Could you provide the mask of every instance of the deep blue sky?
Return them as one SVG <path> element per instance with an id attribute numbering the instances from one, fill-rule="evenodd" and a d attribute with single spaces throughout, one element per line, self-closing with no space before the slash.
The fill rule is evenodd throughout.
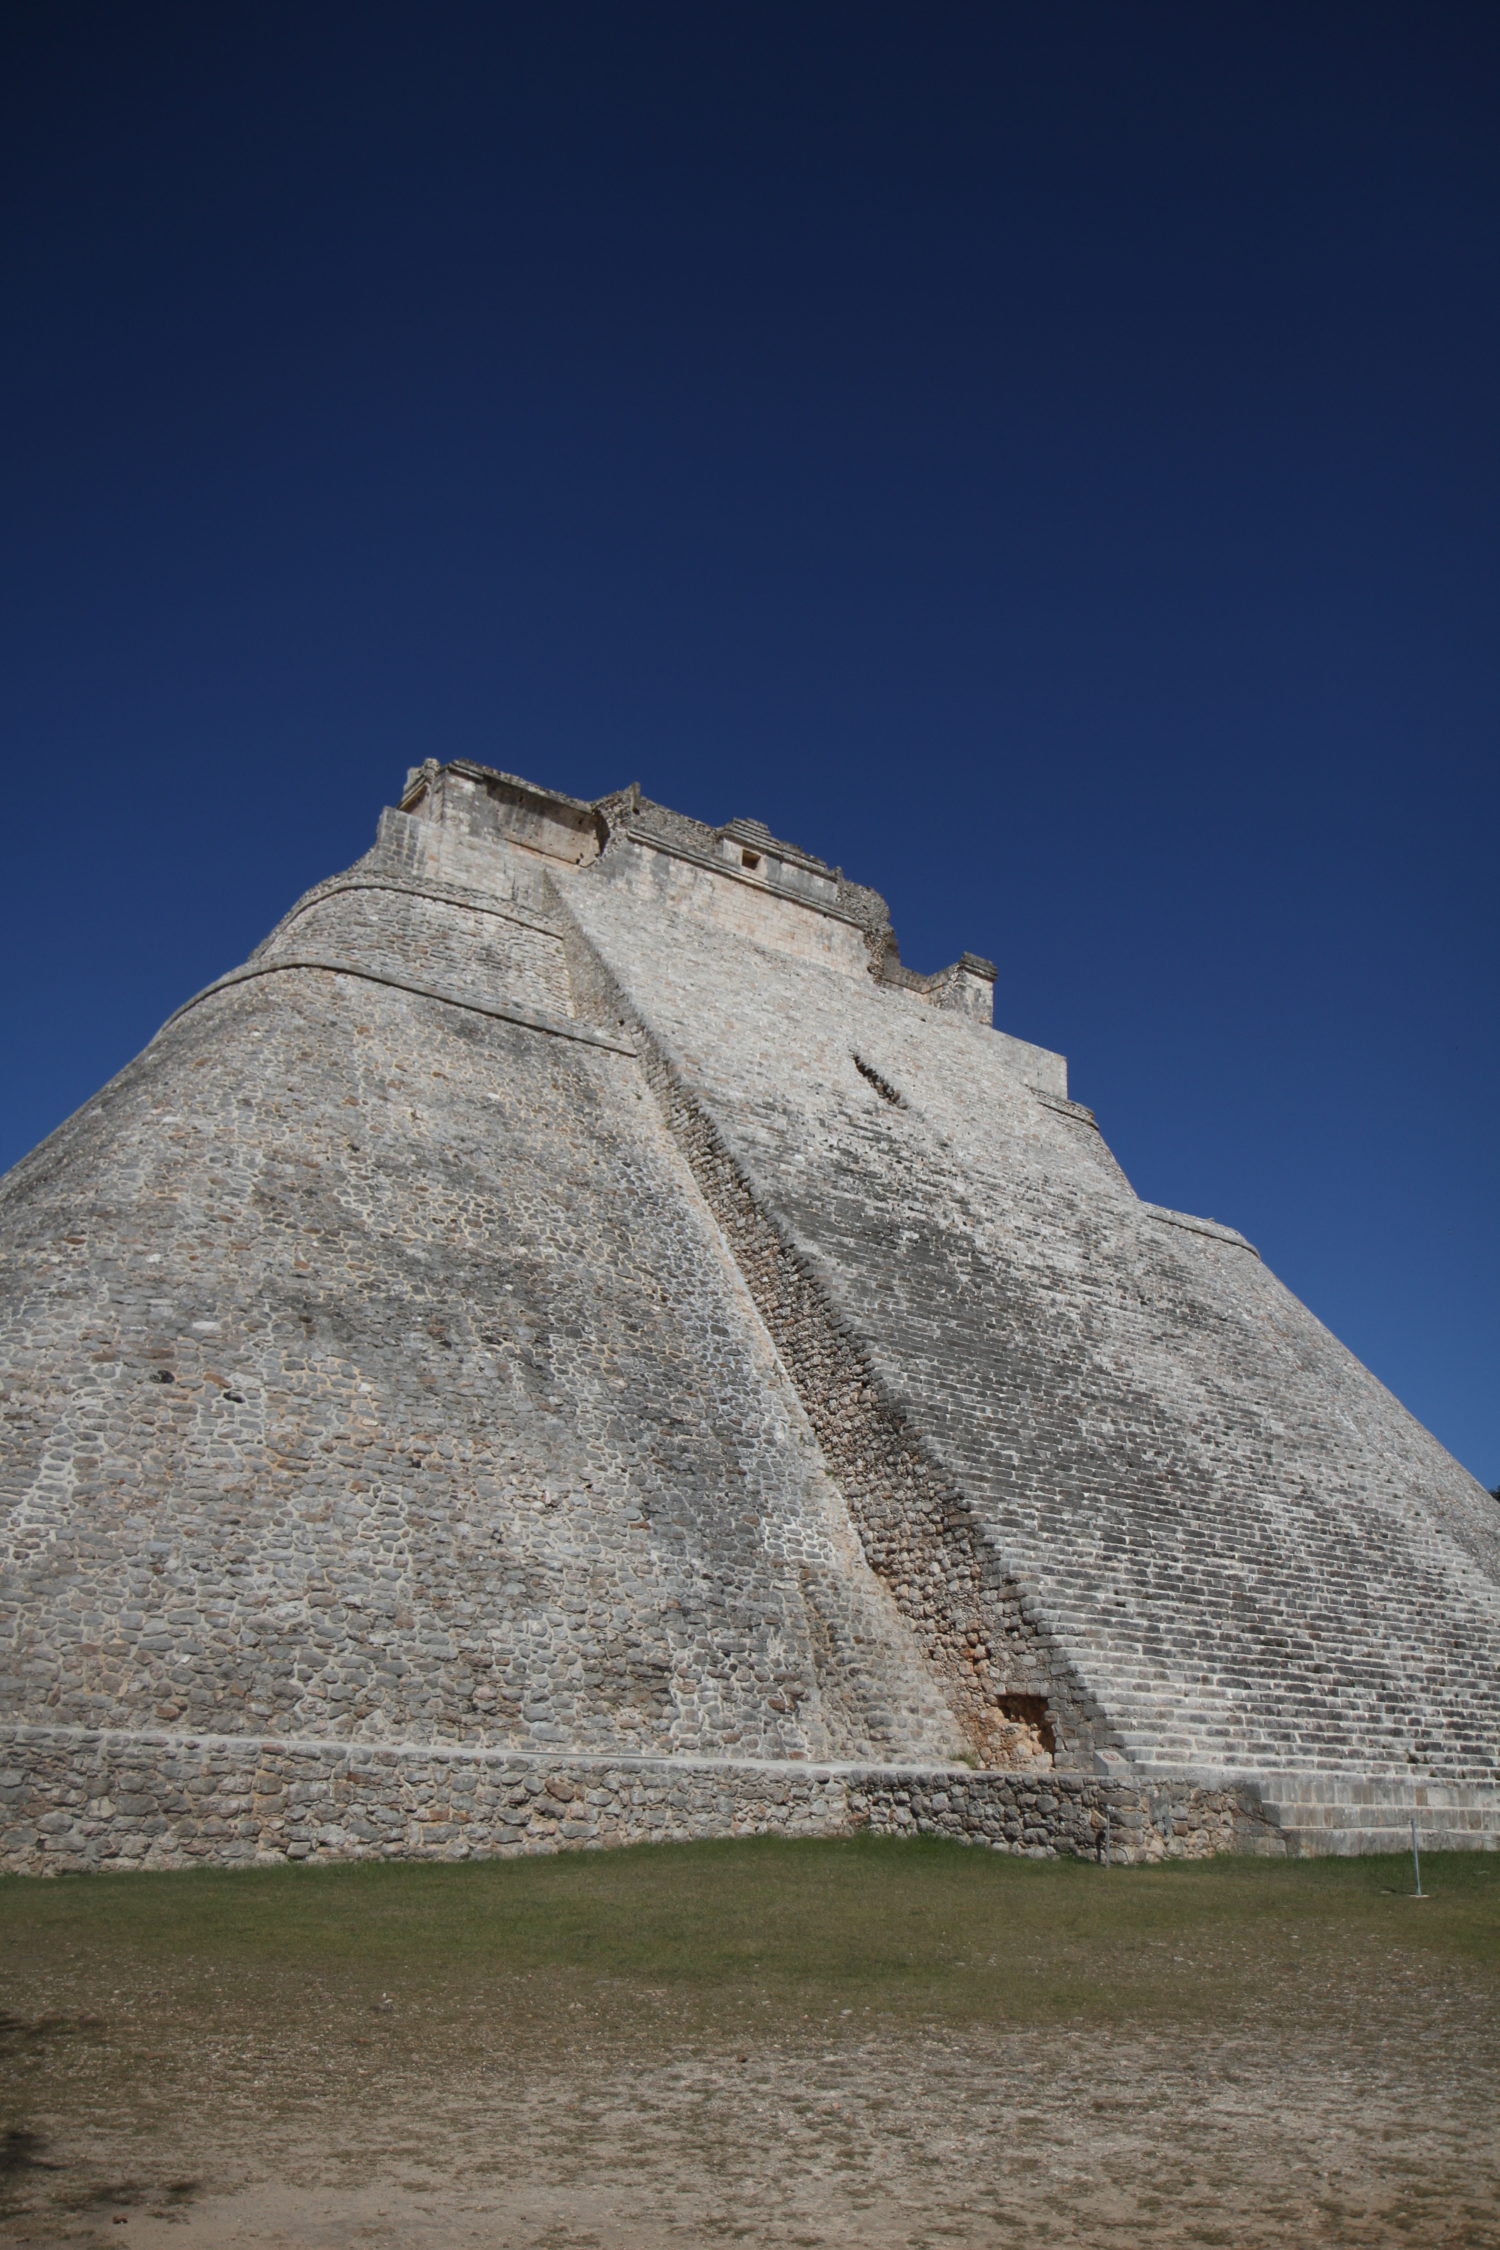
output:
<path id="1" fill-rule="evenodd" d="M 1458 4 L 828 4 L 196 4 L 22 2 L 11 9 L 3 82 L 10 554 L 4 609 L 6 1074 L 0 1161 L 10 1162 L 128 1058 L 183 996 L 241 958 L 301 888 L 358 855 L 411 762 L 464 754 L 591 796 L 626 781 L 702 817 L 753 814 L 888 892 L 908 961 L 932 968 L 966 946 L 998 958 L 1003 1026 L 1060 1049 L 1142 1195 L 1242 1226 L 1286 1279 L 1489 1484 L 1500 1478 L 1496 982 L 1497 258 L 1500 8 Z"/>

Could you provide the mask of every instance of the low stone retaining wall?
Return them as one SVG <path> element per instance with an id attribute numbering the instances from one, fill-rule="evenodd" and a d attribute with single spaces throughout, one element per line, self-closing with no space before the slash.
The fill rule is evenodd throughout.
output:
<path id="1" fill-rule="evenodd" d="M 1133 1862 L 1280 1846 L 1249 1792 L 1170 1780 L 1149 1785 L 1046 1770 L 1018 1773 L 587 1756 L 423 1745 L 23 1728 L 0 1735 L 0 1868 L 25 1873 L 394 1857 L 455 1859 L 745 1834 L 942 1834 L 1011 1852 Z"/>

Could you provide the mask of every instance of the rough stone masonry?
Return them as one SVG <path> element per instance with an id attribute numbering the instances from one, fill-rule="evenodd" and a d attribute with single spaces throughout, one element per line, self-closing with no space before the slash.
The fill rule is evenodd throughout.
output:
<path id="1" fill-rule="evenodd" d="M 624 791 L 590 804 L 460 760 L 417 770 L 364 860 L 303 897 L 248 962 L 184 1005 L 137 1060 L 0 1183 L 5 1546 L 0 1865 L 19 1870 L 534 1850 L 752 1830 L 946 1832 L 1007 1849 L 1133 1859 L 1234 1849 L 1340 1850 L 1500 1841 L 1500 1510 L 1267 1270 L 1233 1229 L 1139 1201 L 1052 1054 L 992 1028 L 993 966 L 973 954 L 931 977 L 903 966 L 883 899 L 747 819 L 712 828 Z"/>

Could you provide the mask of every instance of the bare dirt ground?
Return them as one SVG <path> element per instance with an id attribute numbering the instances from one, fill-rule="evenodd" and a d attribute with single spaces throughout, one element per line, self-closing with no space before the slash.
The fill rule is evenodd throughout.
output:
<path id="1" fill-rule="evenodd" d="M 911 1970 L 910 1989 L 891 1996 L 868 1960 L 822 1980 L 805 1971 L 806 1900 L 787 1908 L 795 1978 L 777 1981 L 776 1930 L 746 1922 L 763 1953 L 733 1986 L 689 1974 L 663 1949 L 627 1970 L 582 1960 L 599 1935 L 573 1896 L 565 1959 L 543 1959 L 535 1928 L 515 1936 L 503 1964 L 470 1944 L 409 1969 L 388 1926 L 384 1957 L 325 1927 L 317 1944 L 186 1940 L 179 1960 L 125 1930 L 107 1951 L 64 1922 L 19 1958 L 7 1930 L 8 2061 L 18 2119 L 6 2142 L 0 2242 L 200 2250 L 370 2244 L 518 2250 L 656 2250 L 662 2245 L 869 2246 L 869 2250 L 1104 2245 L 1500 2249 L 1500 1987 L 1460 1948 L 1407 1943 L 1394 1901 L 1374 1900 L 1396 1942 L 1346 1924 L 1323 1897 L 1311 1919 L 1236 1912 L 1235 1885 L 1191 1880 L 1158 1912 L 1097 1923 L 1092 1895 L 1070 1874 L 1006 1878 L 981 1900 L 982 1869 L 933 1910 L 947 1981 L 914 1950 L 894 1889 L 862 1896 Z M 961 1940 L 1050 1915 L 1056 1939 L 1047 1977 L 1023 1995 Z M 632 1902 L 607 1875 L 589 1911 L 627 1912 Z"/>

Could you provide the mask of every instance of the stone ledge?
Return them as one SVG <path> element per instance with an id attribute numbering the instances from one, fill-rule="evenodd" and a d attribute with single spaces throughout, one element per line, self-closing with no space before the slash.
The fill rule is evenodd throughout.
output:
<path id="1" fill-rule="evenodd" d="M 1143 1214 L 1156 1221 L 1218 1240 L 1246 1251 L 1258 1259 L 1260 1254 L 1254 1245 L 1237 1230 L 1217 1221 L 1184 1213 L 1149 1203 L 1142 1203 Z"/>
<path id="2" fill-rule="evenodd" d="M 540 936 L 559 938 L 555 924 L 508 901 L 502 904 L 462 886 L 415 882 L 377 869 L 330 878 L 304 894 L 248 958 L 247 967 L 273 962 L 272 947 L 306 914 L 330 898 L 353 892 L 377 892 L 417 898 L 502 920 Z"/>
<path id="3" fill-rule="evenodd" d="M 1073 1101 L 1067 1097 L 1033 1085 L 1028 1088 L 1043 1106 L 1068 1119 L 1085 1124 L 1097 1132 L 1099 1129 L 1095 1112 L 1086 1105 Z"/>
<path id="4" fill-rule="evenodd" d="M 253 979 L 297 970 L 315 970 L 367 981 L 552 1036 L 560 1037 L 633 1057 L 635 1049 L 585 1025 L 516 1006 L 483 1003 L 407 979 L 331 957 L 298 955 L 251 963 L 226 974 L 190 998 L 165 1021 L 163 1032 L 200 1003 L 223 991 Z"/>
<path id="5" fill-rule="evenodd" d="M 545 1746 L 343 1736 L 229 1733 L 169 1729 L 92 1727 L 13 1721 L 0 1728 L 0 1751 L 7 1745 L 150 1745 L 158 1749 L 259 1750 L 356 1758 L 513 1764 L 550 1770 L 560 1762 L 580 1767 L 747 1773 L 832 1778 L 871 1773 L 979 1778 L 974 1767 L 926 1762 L 872 1764 L 867 1761 L 735 1758 L 696 1753 L 669 1755 L 624 1750 L 587 1750 L 564 1744 Z M 1043 1769 L 1051 1779 L 1091 1779 L 1049 1768 Z"/>

